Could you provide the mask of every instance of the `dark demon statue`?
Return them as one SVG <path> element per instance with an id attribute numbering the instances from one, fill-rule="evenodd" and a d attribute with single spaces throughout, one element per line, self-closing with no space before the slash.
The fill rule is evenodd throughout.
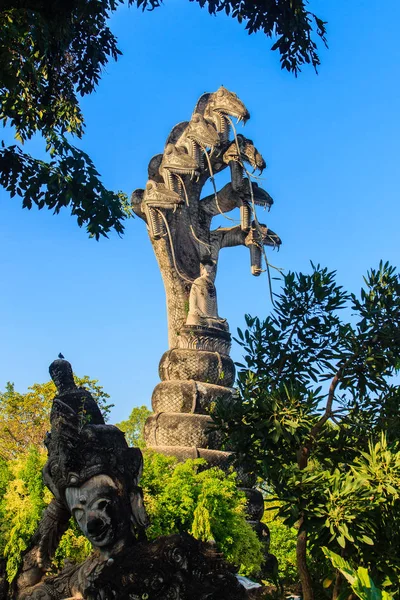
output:
<path id="1" fill-rule="evenodd" d="M 50 373 L 58 389 L 51 411 L 51 431 L 46 440 L 48 459 L 43 471 L 44 481 L 54 496 L 44 513 L 12 587 L 10 597 L 16 600 L 96 600 L 215 599 L 228 598 L 232 600 L 246 598 L 247 593 L 213 548 L 186 535 L 175 535 L 148 542 L 145 533 L 147 522 L 139 481 L 142 469 L 142 455 L 140 449 L 128 447 L 123 434 L 117 427 L 105 424 L 97 405 L 88 391 L 75 385 L 70 363 L 59 358 L 50 365 Z M 66 567 L 57 575 L 46 576 L 61 537 L 66 529 L 71 515 L 92 545 L 95 552 L 83 563 Z"/>

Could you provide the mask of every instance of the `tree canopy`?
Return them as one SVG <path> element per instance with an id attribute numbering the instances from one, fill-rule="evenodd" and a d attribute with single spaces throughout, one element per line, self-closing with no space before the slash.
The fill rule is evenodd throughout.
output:
<path id="1" fill-rule="evenodd" d="M 245 511 L 246 499 L 244 493 L 237 488 L 236 475 L 216 468 L 204 470 L 205 463 L 204 459 L 190 460 L 178 465 L 177 458 L 164 456 L 145 449 L 144 454 L 144 469 L 141 481 L 146 505 L 151 521 L 147 534 L 151 540 L 161 535 L 188 532 L 198 539 L 205 541 L 213 540 L 229 561 L 248 574 L 258 572 L 263 559 L 262 544 L 247 521 Z M 4 392 L 0 392 L 0 554 L 6 558 L 8 581 L 13 580 L 21 560 L 21 555 L 28 546 L 37 526 L 44 508 L 53 497 L 44 484 L 41 471 L 48 457 L 43 442 L 48 429 L 51 404 L 56 392 L 55 384 L 51 381 L 44 384 L 33 384 L 25 394 L 18 393 L 12 384 L 8 383 Z M 70 526 L 61 539 L 53 563 L 53 569 L 57 571 L 64 565 L 64 561 L 79 562 L 88 556 L 92 551 L 91 545 L 71 519 Z M 143 429 L 145 420 L 151 412 L 144 406 L 133 408 L 129 418 L 121 424 L 131 445 L 143 443 Z M 105 417 L 112 405 L 108 404 L 109 396 L 97 382 L 87 377 L 79 378 L 75 376 L 76 384 L 87 388 L 98 403 Z"/>
<path id="2" fill-rule="evenodd" d="M 144 427 L 146 420 L 153 412 L 144 405 L 133 408 L 127 420 L 120 422 L 115 425 L 125 433 L 126 440 L 130 446 L 143 448 L 145 447 L 144 432 Z"/>
<path id="3" fill-rule="evenodd" d="M 167 456 L 146 449 L 144 453 L 144 469 L 141 481 L 144 493 L 145 506 L 150 518 L 150 525 L 147 534 L 150 539 L 155 539 L 159 536 L 175 533 L 188 532 L 197 539 L 214 542 L 219 550 L 223 552 L 226 559 L 244 574 L 258 574 L 263 560 L 263 546 L 252 527 L 246 520 L 246 499 L 244 493 L 237 488 L 236 473 L 226 473 L 217 467 L 205 468 L 207 462 L 203 459 L 188 460 L 180 464 L 175 457 Z"/>
<path id="4" fill-rule="evenodd" d="M 14 130 L 18 144 L 5 145 L 3 140 L 0 150 L 0 184 L 13 196 L 21 196 L 23 207 L 29 209 L 35 205 L 40 209 L 46 207 L 57 213 L 64 207 L 69 207 L 80 226 L 85 225 L 89 234 L 97 239 L 113 230 L 122 235 L 124 220 L 129 212 L 126 193 L 106 190 L 90 157 L 71 142 L 74 137 L 81 138 L 85 127 L 83 115 L 79 103 L 79 97 L 92 93 L 99 83 L 103 69 L 110 60 L 116 60 L 121 53 L 114 35 L 108 26 L 108 19 L 124 0 L 3 0 L 0 5 L 0 121 Z M 211 15 L 223 11 L 245 25 L 250 34 L 259 31 L 277 39 L 271 48 L 280 52 L 281 67 L 297 74 L 303 64 L 308 63 L 317 68 L 320 63 L 315 38 L 320 38 L 325 44 L 325 22 L 308 10 L 306 0 L 196 0 L 201 7 L 207 7 Z M 23 144 L 35 135 L 42 136 L 49 156 L 49 160 L 39 160 L 22 149 Z M 150 10 L 158 8 L 162 0 L 127 0 L 127 4 Z"/>
<path id="5" fill-rule="evenodd" d="M 56 394 L 56 388 L 54 382 L 50 381 L 42 384 L 35 384 L 29 387 L 27 392 L 23 394 L 16 391 L 13 383 L 7 383 L 5 391 L 0 393 L 0 458 L 6 461 L 17 457 L 31 446 L 38 447 L 42 446 L 46 433 L 50 429 L 49 418 L 52 400 Z M 112 405 L 107 404 L 109 397 L 97 381 L 85 376 L 81 378 L 75 377 L 76 384 L 87 388 L 96 399 L 106 419 Z"/>
<path id="6" fill-rule="evenodd" d="M 276 296 L 273 313 L 264 320 L 246 316 L 247 330 L 237 332 L 246 356 L 238 375 L 238 397 L 228 404 L 218 401 L 214 415 L 231 449 L 235 450 L 244 469 L 261 477 L 270 498 L 279 501 L 279 514 L 288 526 L 297 528 L 297 562 L 305 600 L 311 600 L 315 586 L 307 566 L 307 547 L 317 556 L 322 543 L 345 556 L 354 564 L 370 568 L 375 582 L 395 590 L 399 588 L 400 566 L 395 549 L 400 545 L 400 496 L 399 409 L 400 385 L 394 376 L 400 368 L 400 275 L 387 263 L 380 263 L 378 269 L 370 269 L 359 297 L 348 293 L 335 281 L 335 273 L 314 265 L 311 274 L 289 273 L 284 276 L 282 292 Z M 354 320 L 348 323 L 339 316 L 344 308 L 350 308 Z"/>

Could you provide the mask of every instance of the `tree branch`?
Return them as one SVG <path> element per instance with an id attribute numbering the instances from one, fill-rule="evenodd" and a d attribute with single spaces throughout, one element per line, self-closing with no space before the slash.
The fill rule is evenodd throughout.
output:
<path id="1" fill-rule="evenodd" d="M 287 360 L 288 355 L 287 354 L 287 350 L 295 332 L 301 320 L 305 316 L 302 313 L 296 320 L 294 324 L 291 332 L 286 342 L 284 347 L 282 356 L 279 364 L 278 371 L 275 381 L 272 388 L 275 389 L 284 367 Z"/>
<path id="2" fill-rule="evenodd" d="M 349 357 L 339 369 L 338 369 L 331 382 L 328 393 L 327 401 L 324 413 L 316 424 L 312 428 L 310 432 L 310 441 L 298 451 L 298 463 L 300 470 L 307 466 L 309 456 L 315 439 L 320 432 L 325 423 L 331 418 L 333 413 L 332 408 L 336 389 L 343 377 L 346 368 L 354 359 L 359 354 Z"/>

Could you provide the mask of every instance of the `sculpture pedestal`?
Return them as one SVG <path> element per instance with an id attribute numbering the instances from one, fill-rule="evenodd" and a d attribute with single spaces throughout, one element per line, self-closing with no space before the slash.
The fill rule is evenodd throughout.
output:
<path id="1" fill-rule="evenodd" d="M 209 414 L 213 404 L 218 397 L 229 401 L 233 391 L 231 387 L 235 378 L 235 367 L 228 354 L 231 343 L 231 336 L 227 331 L 191 325 L 182 327 L 178 340 L 178 347 L 165 352 L 160 362 L 159 371 L 161 381 L 154 390 L 152 396 L 152 406 L 155 414 L 147 420 L 145 428 L 145 439 L 148 446 L 161 453 L 177 456 L 181 460 L 200 457 L 205 458 L 210 465 L 227 468 L 230 453 L 220 451 L 220 434 L 211 428 L 212 419 Z"/>
<path id="2" fill-rule="evenodd" d="M 163 454 L 175 456 L 181 461 L 191 458 L 204 458 L 209 465 L 227 469 L 230 463 L 231 452 L 220 451 L 221 439 L 219 433 L 213 428 L 210 413 L 216 400 L 221 399 L 229 403 L 234 391 L 232 386 L 235 380 L 235 366 L 229 355 L 232 340 L 229 332 L 215 328 L 207 328 L 196 325 L 186 325 L 181 328 L 178 338 L 178 347 L 169 350 L 162 356 L 159 367 L 160 382 L 155 388 L 152 395 L 152 406 L 155 413 L 147 419 L 144 433 L 147 446 Z M 247 512 L 250 520 L 264 543 L 269 536 L 268 527 L 265 532 L 260 521 L 264 511 L 264 504 L 262 494 L 253 488 L 254 482 L 248 474 L 238 469 L 238 481 L 247 498 Z"/>
<path id="3" fill-rule="evenodd" d="M 231 345 L 231 337 L 228 331 L 216 328 L 206 328 L 199 325 L 185 325 L 180 330 L 178 338 L 178 348 L 204 351 L 217 352 L 229 356 Z"/>

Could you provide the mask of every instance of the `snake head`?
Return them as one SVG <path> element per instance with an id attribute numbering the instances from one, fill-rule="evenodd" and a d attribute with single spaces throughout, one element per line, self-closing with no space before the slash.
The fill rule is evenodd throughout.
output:
<path id="1" fill-rule="evenodd" d="M 253 169 L 262 172 L 266 167 L 266 163 L 262 156 L 256 148 L 251 140 L 240 134 L 237 134 L 236 138 L 228 148 L 223 155 L 223 160 L 225 164 L 229 164 L 232 161 L 250 164 Z"/>
<path id="2" fill-rule="evenodd" d="M 279 248 L 282 242 L 279 236 L 265 225 L 266 224 L 257 223 L 253 220 L 250 230 L 245 239 L 245 245 L 249 246 L 253 245 L 258 246 L 262 245 L 275 248 Z"/>
<path id="3" fill-rule="evenodd" d="M 250 117 L 249 111 L 235 93 L 229 91 L 222 85 L 212 96 L 210 106 L 213 111 L 217 111 L 224 115 L 228 115 L 236 118 L 239 122 L 243 121 L 245 123 Z"/>
<path id="4" fill-rule="evenodd" d="M 164 208 L 174 208 L 183 203 L 183 200 L 179 194 L 173 190 L 166 187 L 164 184 L 149 180 L 146 185 L 146 188 L 143 195 L 143 202 L 153 207 Z"/>
<path id="5" fill-rule="evenodd" d="M 217 130 L 221 135 L 224 140 L 228 140 L 230 124 L 229 117 L 234 117 L 239 122 L 245 123 L 250 117 L 249 112 L 237 95 L 221 86 L 217 91 L 209 95 L 205 104 L 204 111 L 204 117 L 209 121 L 213 122 Z"/>
<path id="6" fill-rule="evenodd" d="M 185 132 L 186 137 L 195 142 L 202 147 L 209 147 L 212 149 L 219 143 L 219 137 L 217 131 L 212 125 L 208 123 L 200 113 L 194 113 Z"/>
<path id="7" fill-rule="evenodd" d="M 178 150 L 176 146 L 172 144 L 167 144 L 166 148 L 165 148 L 162 161 L 160 167 L 160 174 L 165 169 L 173 173 L 183 175 L 188 175 L 194 176 L 195 172 L 199 169 L 199 165 L 197 161 L 186 152 L 183 150 Z"/>

